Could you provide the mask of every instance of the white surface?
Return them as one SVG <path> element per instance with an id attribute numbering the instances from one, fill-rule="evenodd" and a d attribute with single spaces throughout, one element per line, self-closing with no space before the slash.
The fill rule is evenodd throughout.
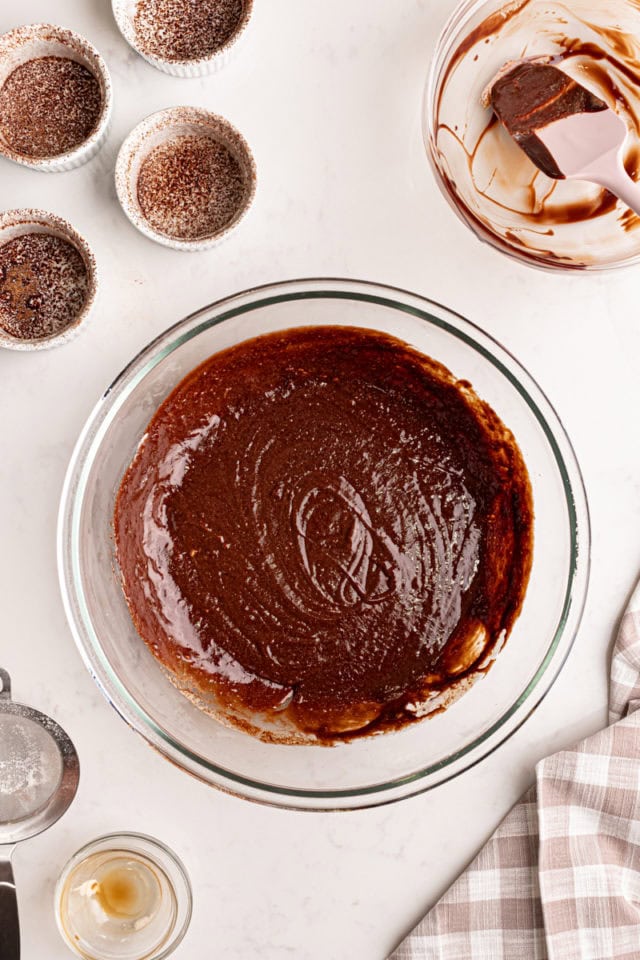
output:
<path id="1" fill-rule="evenodd" d="M 107 0 L 5 0 L 0 7 L 0 29 L 43 18 L 74 28 L 94 42 L 112 69 L 115 99 L 114 123 L 107 146 L 86 168 L 49 177 L 1 162 L 0 205 L 46 207 L 70 220 L 95 247 L 103 283 L 94 321 L 77 340 L 57 350 L 29 355 L 0 351 L 0 534 L 1 662 L 12 673 L 14 696 L 56 716 L 77 744 L 82 766 L 80 793 L 68 814 L 50 831 L 16 850 L 25 960 L 64 960 L 68 955 L 55 930 L 51 899 L 55 879 L 66 858 L 88 839 L 112 830 L 143 830 L 164 839 L 184 858 L 196 889 L 193 927 L 175 956 L 184 960 L 381 960 L 450 882 L 530 781 L 536 759 L 601 726 L 605 720 L 607 656 L 615 624 L 640 567 L 640 446 L 638 434 L 640 331 L 637 315 L 640 269 L 600 276 L 554 276 L 515 264 L 477 242 L 451 213 L 436 187 L 424 157 L 420 132 L 420 97 L 433 43 L 452 5 L 451 0 L 325 0 L 321 3 L 277 0 L 256 3 L 255 22 L 240 55 L 212 79 L 180 80 L 164 76 L 136 56 L 116 31 Z M 102 699 L 76 653 L 62 611 L 55 570 L 55 523 L 60 486 L 75 437 L 98 395 L 134 352 L 165 326 L 208 301 L 260 282 L 321 274 L 352 276 L 400 285 L 444 302 L 487 328 L 523 361 L 553 400 L 574 441 L 590 494 L 594 532 L 593 580 L 584 625 L 565 672 L 539 711 L 501 751 L 455 782 L 397 806 L 351 814 L 296 814 L 254 806 L 215 792 L 170 766 L 130 732 Z M 245 134 L 255 153 L 260 178 L 253 212 L 223 247 L 201 254 L 184 254 L 158 247 L 131 227 L 114 199 L 113 166 L 118 146 L 131 127 L 150 111 L 183 103 L 205 106 L 226 115 Z"/>

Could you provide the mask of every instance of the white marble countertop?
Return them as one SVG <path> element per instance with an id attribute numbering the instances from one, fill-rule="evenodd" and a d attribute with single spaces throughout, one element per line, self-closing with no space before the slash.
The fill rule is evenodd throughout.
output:
<path id="1" fill-rule="evenodd" d="M 61 960 L 68 955 L 55 929 L 51 897 L 56 876 L 67 857 L 88 839 L 113 830 L 141 830 L 163 838 L 185 859 L 195 887 L 195 910 L 191 930 L 175 956 L 199 960 L 222 956 L 227 960 L 381 960 L 447 886 L 533 777 L 535 761 L 605 723 L 607 655 L 617 620 L 640 567 L 640 445 L 638 436 L 640 333 L 640 268 L 602 275 L 554 276 L 515 264 L 480 243 L 454 218 L 434 183 L 420 140 L 420 100 L 430 55 L 453 0 L 322 0 L 257 0 L 253 28 L 237 58 L 212 79 L 181 80 L 162 75 L 136 56 L 117 33 L 108 0 L 2 0 L 0 29 L 43 20 L 75 28 L 96 44 L 108 62 L 114 81 L 115 115 L 107 146 L 87 167 L 69 173 L 43 176 L 0 160 L 1 207 L 43 207 L 67 218 L 89 239 L 98 259 L 103 285 L 92 323 L 78 339 L 61 349 L 32 355 L 0 351 L 0 588 L 1 606 L 0 661 L 13 675 L 14 696 L 56 716 L 78 746 L 82 767 L 81 789 L 69 813 L 47 833 L 16 850 L 25 960 Z M 540 709 L 504 747 L 478 767 L 428 795 L 378 810 L 345 814 L 297 814 L 257 806 L 218 793 L 173 768 L 130 732 L 102 698 L 77 655 L 62 609 L 55 565 L 55 517 L 65 469 L 78 432 L 101 391 L 138 349 L 165 327 L 209 301 L 262 282 L 325 274 L 388 282 L 441 301 L 485 327 L 521 359 L 553 401 L 574 442 L 588 488 L 593 522 L 593 577 L 583 626 L 565 671 Z M 219 249 L 195 255 L 169 251 L 140 236 L 127 222 L 114 197 L 114 157 L 125 134 L 147 113 L 175 104 L 205 105 L 229 117 L 246 135 L 258 159 L 259 189 L 254 209 L 244 225 Z"/>

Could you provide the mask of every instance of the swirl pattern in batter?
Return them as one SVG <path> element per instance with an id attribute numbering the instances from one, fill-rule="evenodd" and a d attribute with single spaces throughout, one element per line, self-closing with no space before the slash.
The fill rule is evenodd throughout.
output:
<path id="1" fill-rule="evenodd" d="M 532 550 L 532 504 L 527 472 L 514 438 L 488 406 L 443 367 L 394 338 L 372 331 L 338 326 L 294 329 L 250 340 L 210 358 L 183 381 L 157 411 L 121 484 L 114 518 L 117 552 L 124 590 L 137 630 L 180 689 L 215 716 L 267 739 L 291 742 L 332 742 L 409 724 L 480 670 L 485 669 L 519 613 L 529 574 Z"/>

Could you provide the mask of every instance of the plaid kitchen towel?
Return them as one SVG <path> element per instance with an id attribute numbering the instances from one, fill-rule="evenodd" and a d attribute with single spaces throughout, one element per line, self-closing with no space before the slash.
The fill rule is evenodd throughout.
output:
<path id="1" fill-rule="evenodd" d="M 545 759 L 536 768 L 536 783 L 512 810 L 477 857 L 389 960 L 640 960 L 640 591 L 638 587 L 624 616 L 613 653 L 610 686 L 610 726 L 572 748 Z"/>

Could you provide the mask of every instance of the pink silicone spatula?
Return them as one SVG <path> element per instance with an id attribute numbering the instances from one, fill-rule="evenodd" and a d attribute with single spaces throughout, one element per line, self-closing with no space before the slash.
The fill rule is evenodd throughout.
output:
<path id="1" fill-rule="evenodd" d="M 626 172 L 623 161 L 623 150 L 628 133 L 626 123 L 601 100 L 552 64 L 534 61 L 522 61 L 504 66 L 485 93 L 485 98 L 507 130 L 535 164 L 552 178 L 592 181 L 602 186 L 618 197 L 640 216 L 640 186 Z"/>

